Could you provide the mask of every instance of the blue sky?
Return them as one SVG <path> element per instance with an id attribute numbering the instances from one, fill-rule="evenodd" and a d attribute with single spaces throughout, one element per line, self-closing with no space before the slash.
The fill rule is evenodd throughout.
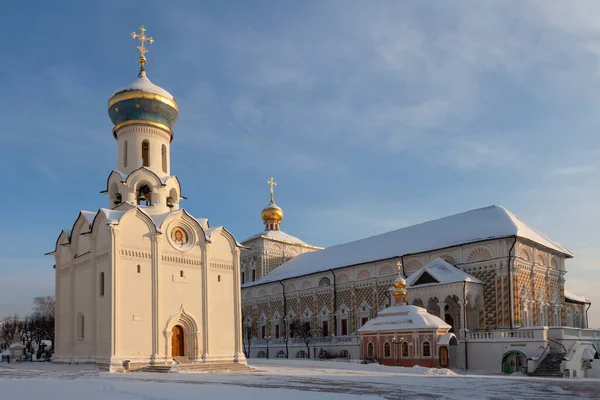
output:
<path id="1" fill-rule="evenodd" d="M 208 217 L 213 225 L 225 225 L 241 240 L 261 230 L 260 210 L 268 201 L 267 177 L 273 175 L 279 183 L 275 199 L 285 212 L 282 230 L 322 247 L 491 204 L 504 205 L 528 223 L 571 249 L 577 256 L 568 262 L 567 287 L 596 301 L 590 310 L 592 325 L 600 328 L 600 296 L 595 288 L 599 279 L 600 243 L 599 161 L 600 149 L 600 4 L 596 2 L 502 1 L 489 2 L 471 1 L 316 1 L 271 1 L 85 2 L 47 2 L 15 1 L 4 3 L 0 21 L 0 104 L 2 156 L 0 166 L 4 172 L 3 220 L 0 229 L 0 315 L 27 310 L 33 296 L 53 293 L 53 259 L 42 255 L 52 249 L 60 229 L 71 226 L 80 209 L 95 210 L 108 204 L 100 193 L 116 160 L 116 147 L 105 105 L 113 90 L 134 81 L 138 68 L 135 44 L 129 34 L 143 23 L 156 41 L 150 48 L 147 66 L 149 78 L 175 95 L 181 109 L 172 146 L 172 172 L 181 179 L 186 208 L 197 217 Z"/>

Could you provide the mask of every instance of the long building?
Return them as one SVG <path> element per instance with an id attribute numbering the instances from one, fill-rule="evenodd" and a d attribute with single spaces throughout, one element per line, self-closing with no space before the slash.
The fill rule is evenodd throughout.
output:
<path id="1" fill-rule="evenodd" d="M 458 351 L 451 366 L 500 371 L 502 365 L 522 363 L 524 359 L 536 356 L 539 347 L 557 340 L 571 345 L 571 336 L 581 339 L 582 332 L 592 345 L 600 349 L 600 331 L 587 330 L 587 310 L 591 303 L 585 298 L 565 290 L 566 261 L 574 256 L 567 248 L 527 225 L 507 209 L 497 206 L 489 206 L 403 228 L 382 234 L 320 250 L 286 234 L 290 240 L 278 241 L 270 239 L 274 233 L 278 234 L 283 212 L 277 218 L 276 232 L 265 220 L 266 231 L 241 243 L 250 248 L 242 251 L 241 272 L 252 269 L 245 254 L 256 253 L 256 239 L 261 238 L 260 249 L 263 257 L 275 249 L 285 255 L 275 268 L 273 258 L 254 280 L 242 280 L 242 314 L 246 354 L 251 357 L 339 357 L 364 358 L 360 351 L 358 329 L 392 303 L 388 291 L 396 276 L 396 264 L 401 262 L 408 285 L 408 303 L 422 307 L 450 325 L 463 350 L 468 344 L 470 352 Z M 298 337 L 298 325 L 311 330 L 310 338 Z M 505 351 L 513 338 L 519 342 L 518 351 Z M 303 249 L 292 256 L 289 250 L 298 246 Z M 263 218 L 270 213 L 268 205 L 263 212 Z"/>

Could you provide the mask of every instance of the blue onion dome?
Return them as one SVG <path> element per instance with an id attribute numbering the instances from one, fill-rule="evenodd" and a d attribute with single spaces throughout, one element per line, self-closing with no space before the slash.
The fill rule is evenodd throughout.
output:
<path id="1" fill-rule="evenodd" d="M 173 96 L 167 91 L 152 83 L 148 78 L 143 63 L 138 77 L 132 84 L 118 90 L 109 98 L 108 109 L 109 117 L 114 125 L 113 132 L 116 133 L 119 128 L 127 125 L 139 123 L 152 125 L 166 130 L 172 134 L 172 128 L 178 117 L 178 106 Z"/>

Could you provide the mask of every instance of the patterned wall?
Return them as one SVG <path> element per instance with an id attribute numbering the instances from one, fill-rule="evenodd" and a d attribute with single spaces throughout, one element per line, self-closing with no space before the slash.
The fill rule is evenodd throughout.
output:
<path id="1" fill-rule="evenodd" d="M 308 309 L 312 315 L 311 323 L 313 327 L 320 327 L 320 321 L 327 319 L 331 333 L 336 325 L 335 315 L 341 316 L 341 307 L 348 307 L 348 333 L 355 332 L 360 324 L 359 315 L 367 313 L 369 318 L 375 317 L 378 311 L 388 306 L 390 299 L 387 292 L 396 276 L 395 260 L 388 260 L 357 266 L 350 266 L 337 271 L 336 303 L 334 307 L 333 286 L 319 287 L 319 283 L 325 275 L 331 280 L 331 273 L 318 273 L 300 278 L 292 278 L 286 285 L 288 311 L 293 310 L 298 317 Z M 407 257 L 405 270 L 410 274 L 437 257 L 453 261 L 457 267 L 484 282 L 483 293 L 483 309 L 479 311 L 479 329 L 509 328 L 510 324 L 509 283 L 507 271 L 508 251 L 513 244 L 513 239 L 497 239 L 480 244 L 459 246 L 439 252 L 433 251 Z M 514 326 L 520 326 L 522 305 L 521 296 L 525 287 L 530 294 L 532 305 L 533 321 L 537 321 L 541 304 L 546 304 L 548 322 L 552 322 L 552 293 L 558 291 L 558 305 L 564 304 L 563 280 L 564 272 L 564 258 L 560 255 L 552 255 L 530 244 L 516 243 L 511 258 L 512 273 Z M 263 312 L 270 320 L 272 313 L 278 312 L 283 316 L 283 303 L 280 295 L 268 295 L 270 283 L 243 289 L 245 307 L 251 304 L 258 310 L 253 314 L 259 317 Z M 329 311 L 329 315 L 322 315 L 323 306 Z M 364 312 L 360 306 L 365 304 L 370 308 Z M 563 306 L 562 313 L 563 322 L 565 311 Z M 457 292 L 457 297 L 461 298 L 462 294 Z"/>

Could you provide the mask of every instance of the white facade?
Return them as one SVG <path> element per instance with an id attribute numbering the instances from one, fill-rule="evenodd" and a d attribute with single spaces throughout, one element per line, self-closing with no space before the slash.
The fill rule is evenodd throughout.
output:
<path id="1" fill-rule="evenodd" d="M 117 141 L 117 169 L 110 173 L 107 181 L 108 207 L 95 212 L 81 211 L 72 228 L 61 232 L 53 253 L 56 263 L 56 333 L 55 362 L 77 363 L 84 362 L 96 363 L 112 370 L 178 363 L 246 363 L 242 350 L 240 295 L 240 245 L 224 227 L 210 227 L 207 219 L 196 219 L 179 207 L 179 200 L 183 199 L 178 179 L 170 174 L 170 143 L 174 134 L 168 126 L 149 120 L 131 119 L 115 126 L 114 135 Z M 152 111 L 169 104 L 176 110 L 174 99 L 140 90 L 128 92 L 117 101 L 112 101 L 120 94 L 115 94 L 109 104 L 109 111 L 115 113 L 128 107 L 132 110 L 148 108 L 143 118 L 153 118 Z M 143 70 L 137 81 L 149 82 Z"/>

